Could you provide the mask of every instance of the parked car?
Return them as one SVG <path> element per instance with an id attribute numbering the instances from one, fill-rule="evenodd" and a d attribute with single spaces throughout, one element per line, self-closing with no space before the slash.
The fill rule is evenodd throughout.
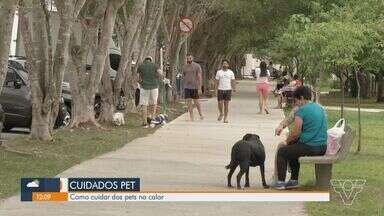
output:
<path id="1" fill-rule="evenodd" d="M 9 66 L 8 69 L 0 96 L 0 103 L 4 112 L 3 130 L 8 131 L 15 127 L 30 128 L 32 120 L 32 111 L 31 96 L 29 84 L 28 75 L 25 71 L 13 68 Z M 58 116 L 55 123 L 55 128 L 69 125 L 71 117 L 64 104 L 64 100 L 62 98 L 60 105 Z"/>

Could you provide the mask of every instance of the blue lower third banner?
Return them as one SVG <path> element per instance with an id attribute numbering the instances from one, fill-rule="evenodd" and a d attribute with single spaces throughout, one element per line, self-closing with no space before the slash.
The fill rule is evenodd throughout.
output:
<path id="1" fill-rule="evenodd" d="M 261 189 L 237 190 L 225 187 L 221 188 L 200 190 L 198 188 L 186 190 L 185 191 L 171 187 L 167 190 L 161 189 L 157 190 L 152 187 L 152 191 L 142 190 L 139 178 L 21 178 L 21 201 L 33 201 L 80 202 L 152 202 L 156 201 L 165 202 L 231 202 L 235 201 L 242 202 L 277 202 L 294 201 L 298 202 L 315 201 L 321 201 L 326 202 L 330 200 L 330 193 L 327 191 L 291 191 L 279 192 Z"/>

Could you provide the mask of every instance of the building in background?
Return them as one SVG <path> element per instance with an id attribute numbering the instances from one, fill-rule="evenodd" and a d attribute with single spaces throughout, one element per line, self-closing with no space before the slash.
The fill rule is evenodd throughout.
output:
<path id="1" fill-rule="evenodd" d="M 256 58 L 254 54 L 245 54 L 244 59 L 245 57 L 245 67 L 244 65 L 241 71 L 243 77 L 246 78 L 254 78 L 255 75 L 258 76 L 260 72 L 259 68 L 258 70 L 260 64 L 260 60 Z"/>

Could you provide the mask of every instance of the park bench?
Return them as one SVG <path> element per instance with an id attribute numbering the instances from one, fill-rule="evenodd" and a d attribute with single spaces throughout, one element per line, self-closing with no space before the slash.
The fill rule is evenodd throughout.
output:
<path id="1" fill-rule="evenodd" d="M 341 139 L 340 148 L 338 152 L 334 155 L 315 156 L 307 157 L 300 157 L 299 160 L 300 163 L 315 164 L 315 168 L 316 186 L 320 187 L 324 187 L 328 188 L 330 186 L 330 182 L 332 175 L 332 165 L 339 162 L 344 161 L 346 157 L 353 142 L 354 136 L 355 134 L 349 126 L 345 126 L 345 133 Z"/>

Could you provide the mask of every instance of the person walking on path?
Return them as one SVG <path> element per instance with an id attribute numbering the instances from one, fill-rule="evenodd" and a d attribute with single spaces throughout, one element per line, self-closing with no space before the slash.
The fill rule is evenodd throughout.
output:
<path id="1" fill-rule="evenodd" d="M 263 60 L 260 64 L 260 74 L 257 80 L 256 88 L 258 93 L 259 99 L 259 110 L 258 114 L 263 114 L 264 110 L 266 114 L 270 114 L 269 113 L 267 106 L 268 97 L 269 91 L 269 77 L 270 75 L 267 69 L 267 65 Z"/>
<path id="2" fill-rule="evenodd" d="M 223 60 L 222 63 L 222 69 L 218 71 L 217 70 L 216 77 L 217 94 L 218 106 L 219 114 L 218 121 L 220 121 L 224 118 L 224 123 L 228 123 L 229 103 L 231 101 L 232 91 L 235 92 L 236 90 L 236 84 L 235 77 L 233 71 L 229 69 L 229 61 L 227 60 Z"/>
<path id="3" fill-rule="evenodd" d="M 184 91 L 186 102 L 187 100 L 188 109 L 190 116 L 190 120 L 194 122 L 193 105 L 193 104 L 196 106 L 200 116 L 201 121 L 202 120 L 204 119 L 199 101 L 199 95 L 201 95 L 202 79 L 202 70 L 199 64 L 193 61 L 193 56 L 190 54 L 188 54 L 186 60 L 187 61 L 182 70 L 183 71 L 184 83 Z"/>
<path id="4" fill-rule="evenodd" d="M 278 180 L 275 185 L 275 189 L 286 189 L 299 187 L 298 181 L 300 166 L 298 159 L 303 156 L 317 156 L 324 155 L 326 151 L 327 137 L 327 118 L 324 109 L 318 104 L 311 102 L 312 94 L 311 89 L 305 86 L 302 86 L 297 88 L 297 89 L 294 93 L 295 104 L 299 107 L 294 116 L 294 125 L 293 129 L 289 134 L 286 140 L 287 145 L 280 147 L 277 152 L 277 170 Z M 291 179 L 286 183 L 285 181 L 288 162 L 291 169 Z M 279 134 L 278 130 L 275 134 Z"/>
<path id="5" fill-rule="evenodd" d="M 158 98 L 159 90 L 158 91 L 159 84 L 159 80 L 161 77 L 161 73 L 157 70 L 156 66 L 153 62 L 151 55 L 145 58 L 143 63 L 139 66 L 138 71 L 138 82 L 140 86 L 140 94 L 139 105 L 141 106 L 142 114 L 142 126 L 148 129 L 150 120 L 156 115 L 157 102 Z"/>

